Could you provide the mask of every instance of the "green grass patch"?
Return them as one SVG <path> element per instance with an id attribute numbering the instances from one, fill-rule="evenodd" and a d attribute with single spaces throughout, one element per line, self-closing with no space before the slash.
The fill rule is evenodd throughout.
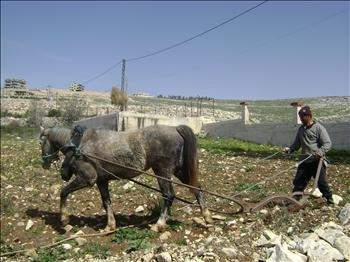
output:
<path id="1" fill-rule="evenodd" d="M 138 250 L 144 249 L 149 247 L 150 245 L 149 239 L 156 237 L 156 233 L 150 230 L 145 229 L 143 230 L 138 229 L 134 228 L 121 228 L 113 235 L 111 241 L 120 244 L 125 242 L 128 244 L 126 250 L 125 248 L 125 252 L 129 253 Z"/>
<path id="2" fill-rule="evenodd" d="M 205 149 L 211 152 L 219 154 L 232 155 L 239 153 L 244 153 L 248 155 L 266 155 L 275 153 L 281 151 L 281 148 L 276 146 L 258 144 L 239 140 L 232 138 L 220 138 L 216 139 L 207 137 L 205 138 L 200 138 L 198 139 L 200 147 Z"/>
<path id="3" fill-rule="evenodd" d="M 90 254 L 96 258 L 105 259 L 109 256 L 111 255 L 110 250 L 108 246 L 97 243 L 89 243 L 86 245 L 85 252 L 89 254 Z"/>

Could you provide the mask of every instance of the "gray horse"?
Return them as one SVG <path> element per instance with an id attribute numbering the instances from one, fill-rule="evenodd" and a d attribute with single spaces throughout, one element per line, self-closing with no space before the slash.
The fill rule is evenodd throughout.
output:
<path id="1" fill-rule="evenodd" d="M 71 130 L 67 128 L 55 127 L 46 129 L 42 127 L 40 129 L 40 134 L 39 138 L 41 146 L 42 154 L 42 167 L 45 169 L 49 169 L 53 161 L 59 159 L 59 152 L 63 150 L 63 146 L 67 144 L 71 137 Z"/>
<path id="2" fill-rule="evenodd" d="M 68 220 L 68 215 L 66 211 L 66 201 L 69 194 L 84 187 L 92 186 L 96 183 L 100 192 L 103 205 L 107 214 L 107 222 L 106 231 L 112 230 L 116 228 L 116 222 L 112 208 L 108 186 L 109 181 L 118 178 L 123 179 L 137 177 L 141 173 L 128 169 L 122 168 L 106 162 L 87 157 L 83 154 L 93 155 L 106 160 L 119 163 L 126 166 L 139 170 L 146 171 L 151 168 L 157 176 L 170 179 L 174 174 L 181 182 L 192 186 L 199 187 L 198 178 L 199 171 L 198 166 L 196 138 L 191 129 L 186 126 L 173 127 L 157 125 L 138 130 L 119 132 L 104 130 L 87 129 L 83 134 L 82 137 L 78 137 L 73 134 L 72 141 L 79 140 L 79 145 L 78 150 L 82 152 L 82 156 L 78 156 L 74 153 L 76 149 L 68 150 L 61 171 L 62 175 L 68 178 L 71 177 L 73 172 L 77 175 L 61 192 L 61 200 L 60 207 L 62 224 L 65 224 Z M 151 229 L 155 231 L 161 231 L 165 226 L 174 197 L 174 191 L 171 182 L 162 179 L 158 179 L 158 183 L 164 198 L 164 204 L 162 207 L 161 213 L 156 224 L 152 225 Z M 211 223 L 212 221 L 210 212 L 205 206 L 201 190 L 192 190 L 200 206 L 202 214 L 207 223 Z"/>

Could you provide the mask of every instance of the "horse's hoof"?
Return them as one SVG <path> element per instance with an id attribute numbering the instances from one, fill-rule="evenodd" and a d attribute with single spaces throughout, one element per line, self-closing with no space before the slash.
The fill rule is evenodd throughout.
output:
<path id="1" fill-rule="evenodd" d="M 214 221 L 213 220 L 211 214 L 209 210 L 205 210 L 203 213 L 204 220 L 205 220 L 207 224 L 213 224 Z"/>
<path id="2" fill-rule="evenodd" d="M 60 221 L 61 219 L 61 224 L 64 226 L 68 225 L 69 221 L 69 216 L 65 214 L 61 214 L 61 218 Z"/>
<path id="3" fill-rule="evenodd" d="M 105 233 L 115 231 L 116 230 L 116 226 L 112 226 L 108 225 L 101 231 Z"/>
<path id="4" fill-rule="evenodd" d="M 158 223 L 151 225 L 150 229 L 155 232 L 161 232 L 165 229 L 165 225 L 157 224 Z"/>

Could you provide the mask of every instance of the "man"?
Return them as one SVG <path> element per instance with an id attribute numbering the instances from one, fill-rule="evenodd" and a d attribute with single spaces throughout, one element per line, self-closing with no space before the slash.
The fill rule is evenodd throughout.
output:
<path id="1" fill-rule="evenodd" d="M 282 150 L 286 153 L 291 153 L 298 150 L 301 146 L 302 152 L 300 160 L 306 159 L 310 155 L 314 155 L 299 165 L 293 183 L 294 187 L 292 192 L 300 191 L 304 191 L 311 177 L 315 177 L 320 157 L 321 158 L 325 158 L 325 153 L 331 149 L 331 141 L 325 128 L 319 123 L 313 120 L 311 110 L 309 106 L 305 106 L 300 109 L 298 114 L 302 124 L 298 130 L 293 144 L 289 148 L 287 147 Z M 334 204 L 331 191 L 326 179 L 326 166 L 323 162 L 318 183 L 318 187 L 328 204 Z M 297 195 L 293 197 L 299 201 L 302 196 Z"/>

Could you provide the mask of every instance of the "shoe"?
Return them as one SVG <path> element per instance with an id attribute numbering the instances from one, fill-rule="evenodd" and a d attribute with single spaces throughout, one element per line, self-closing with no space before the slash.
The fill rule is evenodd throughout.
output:
<path id="1" fill-rule="evenodd" d="M 332 197 L 331 197 L 327 199 L 327 204 L 330 205 L 334 205 L 334 201 Z"/>

